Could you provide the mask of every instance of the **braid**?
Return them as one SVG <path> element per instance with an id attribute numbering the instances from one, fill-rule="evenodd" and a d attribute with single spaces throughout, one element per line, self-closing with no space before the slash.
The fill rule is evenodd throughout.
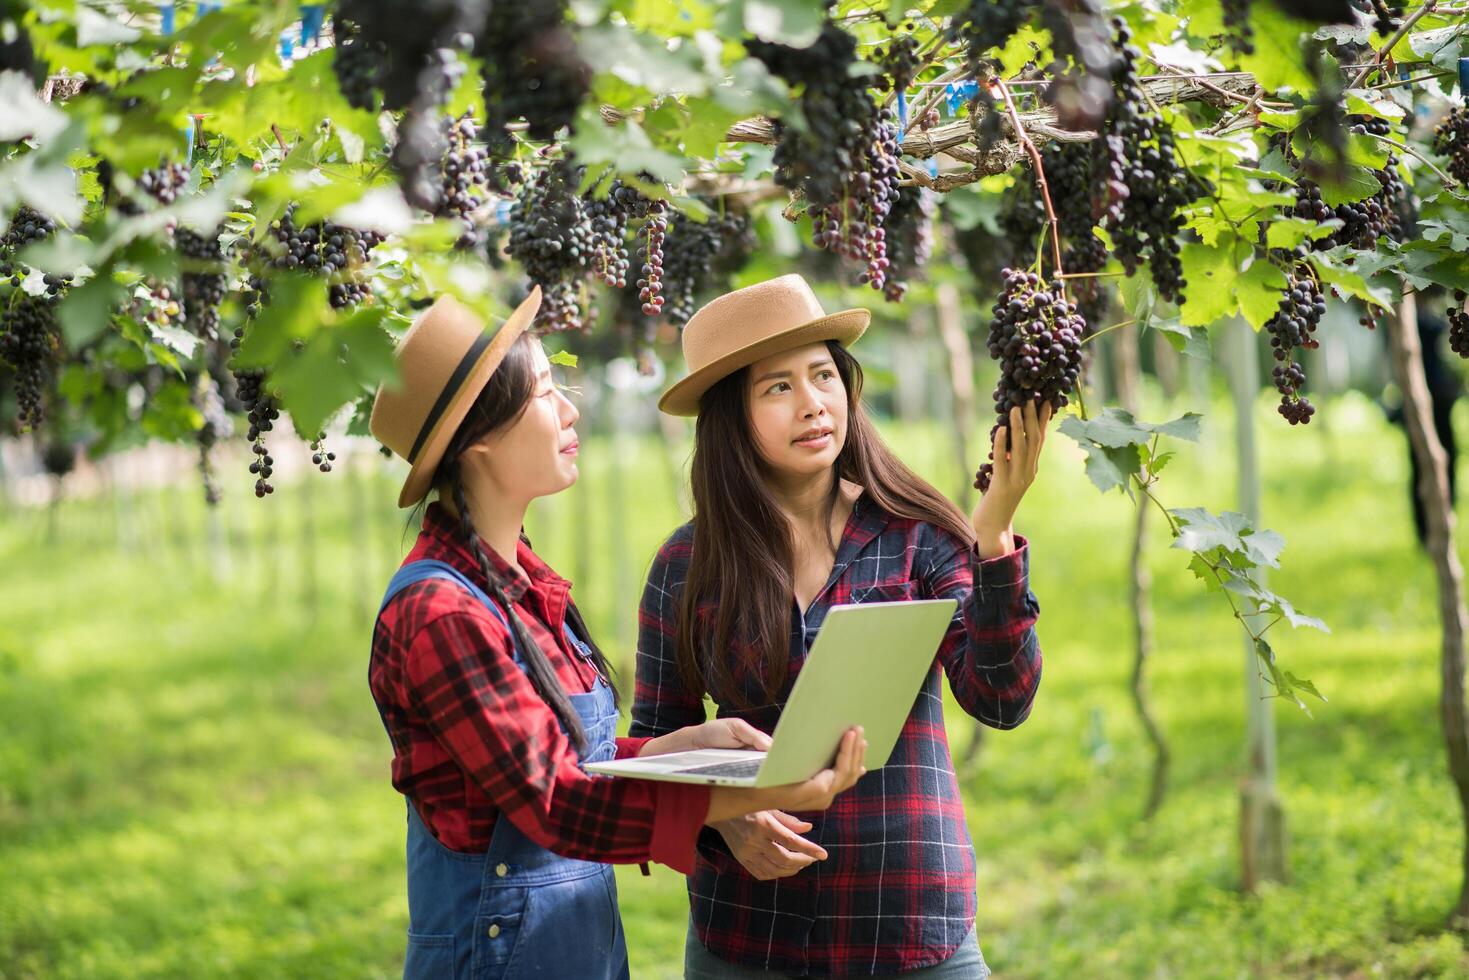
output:
<path id="1" fill-rule="evenodd" d="M 479 564 L 490 590 L 490 596 L 504 608 L 515 643 L 528 668 L 527 675 L 538 695 L 551 707 L 580 753 L 587 751 L 586 734 L 578 715 L 572 706 L 544 652 L 521 620 L 496 580 L 487 554 L 473 525 L 456 458 L 446 463 L 448 481 L 452 489 L 453 502 L 458 513 L 461 531 Z"/>

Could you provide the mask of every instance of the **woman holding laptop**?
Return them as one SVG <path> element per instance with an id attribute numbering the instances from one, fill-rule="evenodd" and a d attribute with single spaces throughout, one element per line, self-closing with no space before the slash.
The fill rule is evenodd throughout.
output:
<path id="1" fill-rule="evenodd" d="M 651 566 L 641 612 L 633 735 L 658 737 L 705 721 L 704 695 L 716 701 L 719 715 L 771 732 L 828 609 L 838 604 L 954 597 L 959 606 L 936 656 L 962 709 L 992 728 L 1013 728 L 1027 717 L 1040 679 L 1041 658 L 1034 627 L 1040 609 L 1028 586 L 1028 545 L 1011 530 L 1014 513 L 1035 477 L 1051 411 L 1028 406 L 995 434 L 992 484 L 969 520 L 942 494 L 907 468 L 880 438 L 861 405 L 862 368 L 846 349 L 863 334 L 871 314 L 862 308 L 827 315 L 802 277 L 791 274 L 718 297 L 689 321 L 682 340 L 689 374 L 666 392 L 659 407 L 670 414 L 698 416 L 692 468 L 694 519 L 670 536 Z M 842 977 L 900 973 L 917 978 L 981 978 L 989 975 L 975 936 L 975 859 L 945 734 L 939 671 L 931 670 L 885 766 L 865 776 L 824 814 L 771 810 L 718 822 L 702 833 L 689 885 L 691 916 L 684 969 L 691 980 L 807 975 Z"/>
<path id="2" fill-rule="evenodd" d="M 692 868 L 695 837 L 702 826 L 772 807 L 824 809 L 859 778 L 865 742 L 856 730 L 845 734 L 834 766 L 799 784 L 761 789 L 697 786 L 592 777 L 580 766 L 605 759 L 699 748 L 765 749 L 770 739 L 736 718 L 676 727 L 652 738 L 614 738 L 618 713 L 607 661 L 592 641 L 565 582 L 535 554 L 520 530 L 531 500 L 567 489 L 577 478 L 576 410 L 553 381 L 546 354 L 525 332 L 541 301 L 537 288 L 496 332 L 451 298 L 439 299 L 406 333 L 396 353 L 401 382 L 378 391 L 371 419 L 372 435 L 411 465 L 397 503 L 413 507 L 435 492 L 416 543 L 388 587 L 373 634 L 369 684 L 394 750 L 392 783 L 407 798 L 408 978 L 628 977 L 627 956 L 610 863 L 662 862 L 686 872 Z"/>

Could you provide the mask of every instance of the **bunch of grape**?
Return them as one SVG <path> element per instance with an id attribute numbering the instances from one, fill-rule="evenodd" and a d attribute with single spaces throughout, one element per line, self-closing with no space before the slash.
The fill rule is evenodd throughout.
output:
<path id="1" fill-rule="evenodd" d="M 1305 380 L 1304 371 L 1296 359 L 1296 351 L 1317 348 L 1320 344 L 1313 336 L 1326 309 L 1326 301 L 1316 280 L 1309 273 L 1288 276 L 1288 287 L 1275 313 L 1264 326 L 1271 338 L 1271 346 L 1276 363 L 1272 373 L 1275 386 L 1282 396 L 1278 411 L 1291 425 L 1308 424 L 1316 409 L 1299 392 Z"/>
<path id="2" fill-rule="evenodd" d="M 576 193 L 582 170 L 563 159 L 553 161 L 542 169 L 533 181 L 526 183 L 510 210 L 508 254 L 521 265 L 532 282 L 540 285 L 544 297 L 535 323 L 543 330 L 558 331 L 582 328 L 584 320 L 578 301 L 580 279 L 595 252 L 595 242 L 584 199 Z"/>
<path id="3" fill-rule="evenodd" d="M 189 168 L 182 163 L 165 163 L 158 168 L 146 171 L 138 177 L 137 186 L 164 206 L 173 204 L 188 182 L 190 175 Z"/>
<path id="4" fill-rule="evenodd" d="M 43 240 L 55 232 L 57 226 L 50 218 L 28 206 L 21 205 L 11 218 L 4 235 L 0 237 L 0 253 L 12 254 L 35 242 Z"/>
<path id="5" fill-rule="evenodd" d="M 861 280 L 880 290 L 884 285 L 887 265 L 883 226 L 897 193 L 899 172 L 897 134 L 890 112 L 878 109 L 861 76 L 851 73 L 856 61 L 855 39 L 829 22 L 812 45 L 803 49 L 757 40 L 745 41 L 747 50 L 773 73 L 800 90 L 799 103 L 805 127 L 789 126 L 776 121 L 777 142 L 773 157 L 776 183 L 805 196 L 812 222 L 813 243 L 864 264 Z"/>
<path id="6" fill-rule="evenodd" d="M 732 262 L 742 265 L 750 250 L 751 223 L 746 213 L 731 211 L 701 223 L 680 212 L 675 213 L 669 224 L 663 280 L 667 293 L 667 304 L 663 312 L 674 323 L 683 324 L 694 314 L 697 294 L 729 274 Z"/>
<path id="7" fill-rule="evenodd" d="M 932 248 L 932 221 L 937 208 L 936 197 L 932 191 L 916 186 L 901 187 L 888 219 L 886 240 L 887 254 L 890 264 L 884 287 L 884 297 L 889 302 L 900 302 L 904 295 L 910 279 L 919 275 L 927 264 Z"/>
<path id="8" fill-rule="evenodd" d="M 258 499 L 275 491 L 270 481 L 274 461 L 265 444 L 264 434 L 271 431 L 280 414 L 275 398 L 267 390 L 264 370 L 232 367 L 236 385 L 236 397 L 246 408 L 249 427 L 247 434 L 254 457 L 249 466 L 249 472 L 257 477 L 253 488 Z"/>
<path id="9" fill-rule="evenodd" d="M 492 148 L 503 157 L 512 141 L 505 124 L 524 117 L 530 140 L 551 141 L 560 129 L 571 126 L 579 108 L 590 92 L 592 72 L 578 51 L 576 40 L 567 23 L 567 0 L 521 0 L 515 3 L 492 2 L 484 29 L 477 37 L 473 53 L 482 63 L 483 94 L 487 116 L 486 131 Z"/>
<path id="10" fill-rule="evenodd" d="M 1395 32 L 1401 25 L 1407 0 L 1359 0 L 1357 6 L 1369 10 L 1373 15 L 1372 29 L 1380 35 L 1387 36 Z"/>
<path id="11" fill-rule="evenodd" d="M 0 309 L 0 357 L 15 373 L 14 385 L 17 402 L 17 421 L 21 431 L 39 428 L 45 417 L 45 394 L 61 348 L 54 307 L 59 301 L 59 295 L 37 296 L 14 290 Z"/>
<path id="12" fill-rule="evenodd" d="M 1462 358 L 1469 359 L 1469 314 L 1464 311 L 1464 304 L 1469 295 L 1462 290 L 1455 290 L 1454 295 L 1455 302 L 1447 311 L 1449 343 L 1452 351 Z"/>
<path id="13" fill-rule="evenodd" d="M 167 328 L 180 326 L 184 321 L 184 310 L 178 299 L 169 287 L 153 280 L 146 280 L 136 285 L 134 296 L 128 311 L 136 320 L 149 324 L 156 328 Z"/>
<path id="14" fill-rule="evenodd" d="M 1054 58 L 1050 71 L 1052 80 L 1045 93 L 1046 101 L 1055 106 L 1059 127 L 1073 131 L 1096 130 L 1106 115 L 1114 98 L 1112 79 L 1116 71 L 1119 56 L 1113 47 L 1107 19 L 1099 0 L 1048 0 L 1041 9 L 1040 25 L 1051 33 Z"/>
<path id="15" fill-rule="evenodd" d="M 624 224 L 630 220 L 640 220 L 644 223 L 638 233 L 640 266 L 641 274 L 636 283 L 644 314 L 650 316 L 660 313 L 664 304 L 663 289 L 664 242 L 668 226 L 668 206 L 665 200 L 648 198 L 633 186 L 616 181 L 609 194 L 609 198 L 624 217 Z M 618 275 L 618 284 L 625 283 L 625 275 Z"/>
<path id="16" fill-rule="evenodd" d="M 1313 181 L 1304 177 L 1298 182 L 1294 210 L 1296 216 L 1320 222 L 1335 218 L 1342 221 L 1344 226 L 1315 241 L 1316 250 L 1326 250 L 1343 244 L 1366 251 L 1375 248 L 1380 237 L 1400 238 L 1402 230 L 1399 209 L 1406 196 L 1406 187 L 1397 171 L 1397 156 L 1389 154 L 1384 168 L 1373 171 L 1379 183 L 1379 191 L 1365 200 L 1339 204 L 1333 208 L 1323 200 L 1321 188 Z M 1386 119 L 1353 120 L 1352 126 L 1355 131 L 1387 135 L 1391 127 Z"/>
<path id="17" fill-rule="evenodd" d="M 439 204 L 435 212 L 436 216 L 457 218 L 466 229 L 456 245 L 460 250 L 474 248 L 481 240 L 470 215 L 482 204 L 479 194 L 488 188 L 491 163 L 484 147 L 476 143 L 478 127 L 471 113 L 466 113 L 457 119 L 446 117 L 441 121 L 446 149 L 439 166 L 440 192 L 438 196 Z"/>
<path id="18" fill-rule="evenodd" d="M 887 84 L 895 91 L 901 93 L 906 91 L 911 85 L 921 65 L 918 53 L 919 45 L 917 38 L 912 34 L 913 24 L 906 24 L 904 33 L 894 36 L 885 48 L 877 49 L 875 61 L 885 72 Z"/>
<path id="19" fill-rule="evenodd" d="M 1004 288 L 993 308 L 987 345 L 990 356 L 1000 363 L 999 383 L 993 392 L 997 421 L 990 433 L 991 443 L 998 429 L 1008 425 L 1010 409 L 1034 403 L 1038 409 L 1048 404 L 1056 412 L 1067 405 L 1081 368 L 1081 340 L 1087 328 L 1074 303 L 1067 301 L 1061 283 L 1049 284 L 1036 273 L 1012 269 L 1004 270 Z M 975 487 L 987 491 L 993 474 L 993 451 L 976 475 Z"/>
<path id="20" fill-rule="evenodd" d="M 327 450 L 325 443 L 326 435 L 324 431 L 318 434 L 315 440 L 310 443 L 311 456 L 312 463 L 323 473 L 329 473 L 332 469 L 332 464 L 336 459 L 336 454 Z"/>
<path id="21" fill-rule="evenodd" d="M 1457 106 L 1436 126 L 1433 142 L 1433 151 L 1449 158 L 1447 170 L 1454 178 L 1462 183 L 1469 183 L 1469 109 L 1464 106 Z"/>
<path id="22" fill-rule="evenodd" d="M 201 338 L 212 339 L 217 336 L 220 323 L 219 308 L 228 290 L 228 276 L 224 270 L 225 256 L 220 238 L 221 228 L 208 238 L 188 228 L 179 228 L 175 234 L 175 241 L 184 263 L 181 281 L 185 322 Z"/>
<path id="23" fill-rule="evenodd" d="M 376 107 L 376 91 L 383 85 L 383 72 L 390 56 L 387 46 L 381 39 L 365 37 L 359 26 L 339 13 L 333 14 L 333 67 L 342 94 L 350 106 L 370 111 Z"/>
<path id="24" fill-rule="evenodd" d="M 592 264 L 594 273 L 608 288 L 626 288 L 630 262 L 625 241 L 629 214 L 618 199 L 621 182 L 616 180 L 605 197 L 592 197 L 586 204 L 587 221 L 590 225 L 593 255 Z"/>
<path id="25" fill-rule="evenodd" d="M 1090 143 L 1056 142 L 1048 145 L 1042 155 L 1048 187 L 1065 247 L 1062 260 L 1067 273 L 1087 273 L 1100 271 L 1106 263 L 1107 253 L 1105 246 L 1094 230 L 1092 194 L 1092 180 L 1094 164 Z M 1043 205 L 1036 201 L 1035 207 L 1043 218 Z M 1048 258 L 1048 251 L 1042 256 Z"/>
<path id="26" fill-rule="evenodd" d="M 360 304 L 370 297 L 370 289 L 362 273 L 370 252 L 385 240 L 385 236 L 373 231 L 359 231 L 326 220 L 300 227 L 294 221 L 296 206 L 291 204 L 281 218 L 271 224 L 269 241 L 266 246 L 268 261 L 273 268 L 328 278 L 330 305 L 340 309 Z"/>
<path id="27" fill-rule="evenodd" d="M 1250 20 L 1251 0 L 1220 0 L 1227 45 L 1237 54 L 1247 55 L 1254 53 L 1252 26 Z"/>
<path id="28" fill-rule="evenodd" d="M 952 16 L 948 30 L 948 40 L 965 46 L 967 67 L 976 72 L 984 63 L 987 55 L 994 49 L 1003 48 L 1030 13 L 1035 4 L 1026 0 L 969 0 L 966 4 Z"/>
<path id="29" fill-rule="evenodd" d="M 1171 128 L 1150 106 L 1137 80 L 1136 63 L 1141 54 L 1130 42 L 1131 33 L 1121 18 L 1114 21 L 1120 55 L 1117 78 L 1117 97 L 1108 113 L 1104 129 L 1105 140 L 1097 159 L 1097 184 L 1104 192 L 1103 223 L 1113 241 L 1115 252 L 1129 276 L 1146 258 L 1158 293 L 1165 300 L 1181 300 L 1187 284 L 1183 277 L 1178 236 L 1184 222 L 1179 212 L 1199 195 L 1193 177 L 1177 163 Z"/>

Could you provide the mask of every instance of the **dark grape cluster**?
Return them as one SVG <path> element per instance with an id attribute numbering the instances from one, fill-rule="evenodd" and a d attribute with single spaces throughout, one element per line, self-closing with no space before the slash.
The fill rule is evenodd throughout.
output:
<path id="1" fill-rule="evenodd" d="M 48 217 L 25 205 L 17 209 L 0 241 L 0 252 L 12 254 L 21 250 L 31 244 L 45 239 L 55 232 L 57 225 Z"/>
<path id="2" fill-rule="evenodd" d="M 1320 344 L 1313 336 L 1326 309 L 1326 301 L 1317 281 L 1307 274 L 1289 276 L 1289 285 L 1275 313 L 1264 326 L 1270 337 L 1275 364 L 1272 374 L 1275 386 L 1282 396 L 1278 411 L 1291 425 L 1308 424 L 1316 409 L 1299 392 L 1305 381 L 1304 369 L 1296 359 L 1296 351 L 1316 348 Z"/>
<path id="3" fill-rule="evenodd" d="M 887 84 L 897 92 L 905 92 L 911 85 L 921 66 L 918 39 L 912 34 L 913 24 L 907 24 L 904 29 L 908 32 L 895 35 L 886 46 L 877 51 L 875 61 L 885 72 Z"/>
<path id="4" fill-rule="evenodd" d="M 498 148 L 503 156 L 511 141 L 505 125 L 523 117 L 530 140 L 551 141 L 562 127 L 569 127 L 590 91 L 592 72 L 578 50 L 576 39 L 567 23 L 567 0 L 520 0 L 514 3 L 491 2 L 484 30 L 477 36 L 473 54 L 481 60 L 487 136 L 493 149 Z"/>
<path id="5" fill-rule="evenodd" d="M 620 181 L 614 181 L 606 196 L 593 198 L 586 203 L 586 216 L 591 227 L 592 247 L 592 265 L 594 274 L 609 288 L 626 288 L 630 263 L 626 243 L 628 213 L 619 199 L 623 188 Z"/>
<path id="6" fill-rule="evenodd" d="M 1400 206 L 1406 196 L 1406 187 L 1397 170 L 1397 156 L 1389 154 L 1385 167 L 1373 172 L 1379 183 L 1379 192 L 1364 200 L 1339 204 L 1333 207 L 1324 200 L 1320 186 L 1308 178 L 1301 179 L 1297 184 L 1294 212 L 1295 216 L 1320 222 L 1336 218 L 1344 224 L 1329 235 L 1316 240 L 1314 247 L 1320 251 L 1343 245 L 1365 250 L 1374 249 L 1380 237 L 1401 238 Z M 1387 135 L 1391 126 L 1385 118 L 1354 119 L 1351 126 L 1355 131 Z"/>
<path id="7" fill-rule="evenodd" d="M 1254 50 L 1252 26 L 1250 20 L 1251 0 L 1221 0 L 1221 9 L 1226 36 L 1226 44 L 1237 54 L 1253 54 Z"/>
<path id="8" fill-rule="evenodd" d="M 361 28 L 355 23 L 338 13 L 333 15 L 333 67 L 342 95 L 349 104 L 357 109 L 372 110 L 376 104 L 376 91 L 383 85 L 383 72 L 390 56 L 386 45 L 381 39 L 364 37 Z"/>
<path id="9" fill-rule="evenodd" d="M 596 246 L 584 199 L 576 193 L 580 178 L 580 169 L 560 158 L 542 168 L 534 180 L 526 183 L 510 210 L 507 253 L 521 265 L 532 282 L 540 285 L 544 297 L 535 323 L 543 330 L 556 331 L 579 329 L 583 326 L 583 315 L 578 302 L 581 276 L 587 268 Z"/>
<path id="10" fill-rule="evenodd" d="M 1115 253 L 1130 276 L 1146 258 L 1159 296 L 1167 300 L 1181 300 L 1187 284 L 1183 277 L 1178 236 L 1184 221 L 1178 211 L 1192 202 L 1199 193 L 1192 176 L 1177 162 L 1171 128 L 1150 106 L 1137 80 L 1136 65 L 1140 52 L 1130 43 L 1131 33 L 1124 21 L 1114 20 L 1120 55 L 1117 78 L 1117 97 L 1106 117 L 1103 144 L 1098 148 L 1096 182 L 1103 199 L 1104 224 L 1114 243 Z"/>
<path id="11" fill-rule="evenodd" d="M 140 175 L 137 181 L 137 187 L 161 204 L 170 205 L 174 203 L 189 181 L 190 173 L 189 169 L 185 164 L 164 162 L 160 167 L 146 171 Z M 122 209 L 126 212 L 136 213 L 138 209 L 132 202 L 127 202 Z"/>
<path id="12" fill-rule="evenodd" d="M 1112 81 L 1117 69 L 1119 56 L 1113 46 L 1107 18 L 1100 0 L 1046 0 L 1041 9 L 1040 26 L 1049 31 L 1054 59 L 1050 67 L 1051 83 L 1045 91 L 1045 100 L 1055 107 L 1059 127 L 1073 131 L 1089 131 L 1097 129 L 1109 110 L 1115 97 Z"/>
<path id="13" fill-rule="evenodd" d="M 362 272 L 371 251 L 386 239 L 378 232 L 354 230 L 326 220 L 299 227 L 294 220 L 295 204 L 270 226 L 270 239 L 266 249 L 269 265 L 277 269 L 324 277 L 328 280 L 331 306 L 340 309 L 360 304 L 371 296 L 370 289 Z"/>
<path id="14" fill-rule="evenodd" d="M 1455 290 L 1454 295 L 1455 302 L 1447 311 L 1449 343 L 1452 351 L 1462 358 L 1469 359 L 1469 314 L 1464 311 L 1464 304 L 1469 295 L 1462 290 Z"/>
<path id="15" fill-rule="evenodd" d="M 13 369 L 18 423 L 21 430 L 38 428 L 45 419 L 45 395 L 61 347 L 54 309 L 60 295 L 36 296 L 14 290 L 0 309 L 0 358 Z"/>
<path id="16" fill-rule="evenodd" d="M 216 230 L 210 237 L 186 228 L 179 228 L 175 234 L 175 242 L 184 264 L 181 279 L 185 324 L 203 339 L 214 339 L 218 334 L 220 319 L 219 310 L 228 290 L 228 276 L 225 270 L 225 256 L 220 237 L 221 228 Z"/>
<path id="17" fill-rule="evenodd" d="M 319 432 L 315 440 L 310 443 L 311 457 L 312 464 L 316 466 L 321 473 L 331 473 L 333 463 L 336 459 L 336 454 L 327 450 L 325 444 L 326 432 Z"/>
<path id="18" fill-rule="evenodd" d="M 1067 273 L 1088 273 L 1100 271 L 1106 263 L 1107 253 L 1105 245 L 1095 233 L 1092 197 L 1093 160 L 1090 143 L 1056 142 L 1048 145 L 1042 155 L 1049 191 L 1065 247 L 1062 260 Z M 1036 206 L 1043 220 L 1043 206 L 1037 201 Z"/>
<path id="19" fill-rule="evenodd" d="M 446 117 L 441 121 L 446 149 L 439 165 L 440 190 L 436 216 L 456 218 L 463 223 L 465 230 L 455 247 L 469 249 L 480 243 L 481 236 L 477 232 L 471 214 L 483 203 L 480 195 L 488 188 L 491 164 L 487 150 L 477 142 L 478 127 L 471 113 L 467 113 L 457 119 Z"/>
<path id="20" fill-rule="evenodd" d="M 1406 4 L 1406 0 L 1369 0 L 1365 5 L 1373 15 L 1372 29 L 1380 35 L 1387 36 L 1395 32 L 1401 25 Z"/>
<path id="21" fill-rule="evenodd" d="M 1433 151 L 1448 158 L 1447 170 L 1454 178 L 1462 183 L 1469 183 L 1469 107 L 1457 106 L 1436 126 L 1433 142 Z"/>
<path id="22" fill-rule="evenodd" d="M 724 215 L 712 217 L 706 222 L 695 221 L 682 212 L 675 212 L 669 223 L 663 279 L 667 302 L 663 312 L 672 323 L 683 324 L 695 313 L 698 294 L 731 271 L 731 265 L 742 265 L 751 252 L 753 232 L 748 215 L 742 212 L 730 211 Z"/>
<path id="23" fill-rule="evenodd" d="M 884 223 L 897 194 L 899 176 L 897 134 L 890 112 L 877 107 L 861 75 L 851 72 L 856 62 L 856 40 L 829 22 L 813 44 L 803 49 L 757 40 L 745 41 L 747 50 L 773 73 L 800 90 L 799 103 L 805 126 L 795 127 L 776 121 L 777 142 L 773 157 L 777 184 L 804 195 L 812 223 L 813 243 L 865 265 L 860 280 L 882 290 L 887 270 Z"/>
<path id="24" fill-rule="evenodd" d="M 257 478 L 253 488 L 258 499 L 274 492 L 274 488 L 270 481 L 274 461 L 265 444 L 264 434 L 271 431 L 280 413 L 275 399 L 267 389 L 264 369 L 231 367 L 236 384 L 236 397 L 245 408 L 249 425 L 247 437 L 251 444 L 253 458 L 248 471 Z M 243 331 L 237 331 L 236 340 L 240 339 Z"/>
<path id="25" fill-rule="evenodd" d="M 1050 284 L 1035 273 L 1007 268 L 1003 274 L 1004 289 L 993 307 L 987 345 L 990 356 L 1000 363 L 1000 376 L 993 394 L 997 420 L 990 433 L 991 443 L 998 428 L 1008 425 L 1010 409 L 1034 402 L 1038 409 L 1047 404 L 1056 412 L 1067 405 L 1081 368 L 1081 340 L 1087 328 L 1074 303 L 1068 301 L 1060 283 Z M 993 471 L 993 451 L 976 475 L 975 488 L 988 490 Z"/>
<path id="26" fill-rule="evenodd" d="M 967 64 L 972 71 L 979 70 L 991 50 L 1004 47 L 1036 5 L 1032 0 L 969 0 L 951 18 L 948 33 L 949 40 L 964 45 Z"/>
<path id="27" fill-rule="evenodd" d="M 887 221 L 885 242 L 890 265 L 883 288 L 887 302 L 900 302 L 906 292 L 909 280 L 918 276 L 927 264 L 932 248 L 932 225 L 937 206 L 936 197 L 932 191 L 916 186 L 905 186 L 900 189 Z"/>

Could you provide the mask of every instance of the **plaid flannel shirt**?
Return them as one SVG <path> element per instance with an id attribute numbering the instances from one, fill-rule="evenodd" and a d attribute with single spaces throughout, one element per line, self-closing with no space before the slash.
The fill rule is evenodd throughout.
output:
<path id="1" fill-rule="evenodd" d="M 692 867 L 695 840 L 708 811 L 708 787 L 594 777 L 579 769 L 577 751 L 511 654 L 512 640 L 505 625 L 462 587 L 444 580 L 429 580 L 404 588 L 382 611 L 373 634 L 369 684 L 393 747 L 392 784 L 415 805 L 422 820 L 440 842 L 456 852 L 486 852 L 496 821 L 506 816 L 535 843 L 566 857 L 615 863 L 657 861 L 686 872 Z M 563 632 L 572 587 L 521 541 L 516 559 L 526 575 L 520 575 L 491 550 L 486 549 L 504 593 L 550 660 L 564 689 L 573 694 L 590 691 L 597 679 L 594 666 L 570 649 Z M 437 503 L 427 509 L 421 534 L 404 563 L 429 557 L 452 564 L 483 589 L 488 584 L 452 518 Z M 647 739 L 618 739 L 618 757 L 635 756 Z"/>
<path id="2" fill-rule="evenodd" d="M 789 677 L 774 703 L 745 712 L 719 707 L 719 716 L 737 715 L 771 732 L 828 609 L 836 604 L 957 597 L 958 608 L 887 765 L 866 775 L 826 812 L 799 815 L 815 825 L 808 835 L 830 855 L 792 876 L 767 882 L 756 879 L 734 858 L 719 832 L 706 828 L 700 836 L 696 866 L 688 881 L 693 926 L 704 945 L 724 960 L 751 967 L 821 976 L 861 976 L 913 970 L 947 960 L 975 925 L 976 906 L 975 858 L 943 723 L 941 667 L 961 708 L 988 726 L 1007 730 L 1023 722 L 1030 710 L 1041 676 L 1041 655 L 1034 627 L 1040 607 L 1028 587 L 1028 544 L 1017 536 L 1015 552 L 989 560 L 932 524 L 889 515 L 865 496 L 859 497 L 842 535 L 830 581 L 802 616 L 793 601 Z M 675 659 L 676 616 L 692 550 L 692 524 L 685 524 L 663 545 L 651 568 L 641 608 L 633 735 L 656 735 L 705 720 L 703 693 L 682 683 Z M 754 702 L 754 678 L 736 678 Z"/>

